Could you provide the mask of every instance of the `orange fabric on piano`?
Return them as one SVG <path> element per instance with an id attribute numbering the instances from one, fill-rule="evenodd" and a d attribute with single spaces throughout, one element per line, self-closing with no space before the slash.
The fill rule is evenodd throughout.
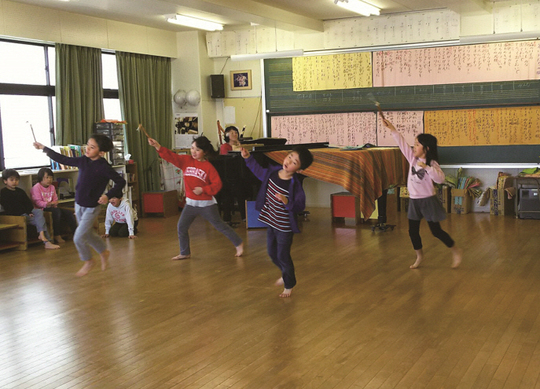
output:
<path id="1" fill-rule="evenodd" d="M 362 150 L 352 150 L 326 149 L 310 149 L 314 157 L 313 164 L 302 173 L 306 176 L 341 186 L 360 199 L 360 209 L 366 221 L 375 209 L 375 202 L 382 194 L 384 190 L 394 186 L 406 186 L 408 170 L 408 162 L 398 148 L 373 148 Z M 290 150 L 282 150 L 264 153 L 271 159 L 281 164 Z"/>

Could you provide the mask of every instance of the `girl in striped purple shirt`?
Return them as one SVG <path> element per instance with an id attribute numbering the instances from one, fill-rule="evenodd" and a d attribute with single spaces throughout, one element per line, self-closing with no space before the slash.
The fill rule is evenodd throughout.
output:
<path id="1" fill-rule="evenodd" d="M 310 151 L 305 147 L 297 146 L 284 159 L 282 166 L 270 166 L 266 168 L 261 167 L 248 151 L 242 148 L 242 156 L 245 160 L 248 167 L 262 183 L 261 187 L 257 196 L 255 207 L 260 213 L 258 220 L 268 225 L 267 232 L 267 251 L 274 264 L 280 268 L 282 276 L 275 284 L 284 286 L 284 290 L 279 296 L 284 298 L 289 297 L 296 282 L 294 267 L 290 253 L 294 233 L 300 233 L 297 221 L 297 214 L 305 209 L 305 195 L 300 178 L 297 174 L 311 165 L 313 157 Z"/>

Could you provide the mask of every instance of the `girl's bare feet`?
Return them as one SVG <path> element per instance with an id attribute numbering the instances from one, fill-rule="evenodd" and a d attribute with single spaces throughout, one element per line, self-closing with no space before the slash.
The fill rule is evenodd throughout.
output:
<path id="1" fill-rule="evenodd" d="M 100 254 L 101 262 L 101 270 L 104 271 L 108 266 L 108 260 L 110 255 L 110 251 L 109 250 L 105 250 Z"/>
<path id="2" fill-rule="evenodd" d="M 293 289 L 290 289 L 284 288 L 283 292 L 278 296 L 282 298 L 287 298 L 291 296 L 292 290 Z"/>
<path id="3" fill-rule="evenodd" d="M 452 254 L 453 258 L 452 262 L 452 266 L 451 266 L 453 269 L 458 268 L 461 263 L 462 259 L 462 250 L 454 246 L 453 248 L 452 246 Z"/>
<path id="4" fill-rule="evenodd" d="M 240 244 L 240 245 L 236 247 L 236 252 L 235 256 L 238 257 L 242 256 L 243 252 L 243 243 Z"/>
<path id="5" fill-rule="evenodd" d="M 419 267 L 421 262 L 423 261 L 423 250 L 421 249 L 415 251 L 417 255 L 417 256 L 416 260 L 414 264 L 410 266 L 411 269 L 415 269 Z"/>
<path id="6" fill-rule="evenodd" d="M 280 277 L 275 283 L 276 286 L 282 286 L 284 285 L 284 281 L 282 277 Z"/>
<path id="7" fill-rule="evenodd" d="M 178 255 L 172 258 L 172 260 L 181 260 L 190 258 L 190 255 L 185 255 L 179 254 L 181 255 Z"/>
<path id="8" fill-rule="evenodd" d="M 89 273 L 91 269 L 95 266 L 95 261 L 92 259 L 89 260 L 84 262 L 84 264 L 81 268 L 76 274 L 77 277 L 81 277 L 84 276 Z"/>
<path id="9" fill-rule="evenodd" d="M 61 247 L 49 241 L 45 241 L 44 244 L 45 249 L 58 249 Z"/>

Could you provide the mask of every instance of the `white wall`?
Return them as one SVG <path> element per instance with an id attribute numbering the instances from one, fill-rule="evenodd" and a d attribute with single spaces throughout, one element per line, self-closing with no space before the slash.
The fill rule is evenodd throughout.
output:
<path id="1" fill-rule="evenodd" d="M 160 56 L 173 58 L 177 56 L 176 45 L 176 36 L 174 32 L 76 14 L 4 0 L 0 0 L 0 36 L 21 39 L 68 44 Z"/>

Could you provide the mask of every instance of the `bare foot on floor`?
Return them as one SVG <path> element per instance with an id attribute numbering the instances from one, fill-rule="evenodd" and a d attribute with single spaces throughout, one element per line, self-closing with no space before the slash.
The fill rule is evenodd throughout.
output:
<path id="1" fill-rule="evenodd" d="M 89 273 L 91 269 L 95 266 L 95 262 L 93 259 L 89 259 L 91 260 L 85 261 L 83 266 L 76 274 L 77 277 L 81 277 L 84 276 Z"/>
<path id="2" fill-rule="evenodd" d="M 242 256 L 243 252 L 243 246 L 244 246 L 242 242 L 240 245 L 236 247 L 236 252 L 235 256 L 238 257 Z"/>
<path id="3" fill-rule="evenodd" d="M 190 255 L 185 255 L 179 254 L 181 255 L 178 255 L 172 258 L 172 260 L 181 260 L 190 258 Z"/>
<path id="4" fill-rule="evenodd" d="M 292 290 L 293 289 L 289 289 L 285 288 L 281 294 L 278 296 L 282 298 L 287 298 L 291 296 Z"/>
<path id="5" fill-rule="evenodd" d="M 275 282 L 275 286 L 283 286 L 284 284 L 283 278 L 281 277 Z"/>
<path id="6" fill-rule="evenodd" d="M 101 262 L 101 270 L 104 271 L 108 266 L 108 260 L 110 255 L 110 251 L 109 250 L 105 250 L 100 254 Z"/>
<path id="7" fill-rule="evenodd" d="M 452 260 L 452 264 L 451 268 L 456 269 L 454 268 L 458 268 L 461 263 L 462 259 L 462 250 L 458 248 L 452 248 L 452 254 L 453 258 Z"/>
<path id="8" fill-rule="evenodd" d="M 417 269 L 420 265 L 423 260 L 423 250 L 421 249 L 417 249 L 416 251 L 415 249 L 416 255 L 416 260 L 413 265 L 410 266 L 411 269 Z"/>
<path id="9" fill-rule="evenodd" d="M 57 245 L 52 243 L 49 241 L 45 241 L 44 244 L 45 249 L 58 249 L 61 247 Z"/>

